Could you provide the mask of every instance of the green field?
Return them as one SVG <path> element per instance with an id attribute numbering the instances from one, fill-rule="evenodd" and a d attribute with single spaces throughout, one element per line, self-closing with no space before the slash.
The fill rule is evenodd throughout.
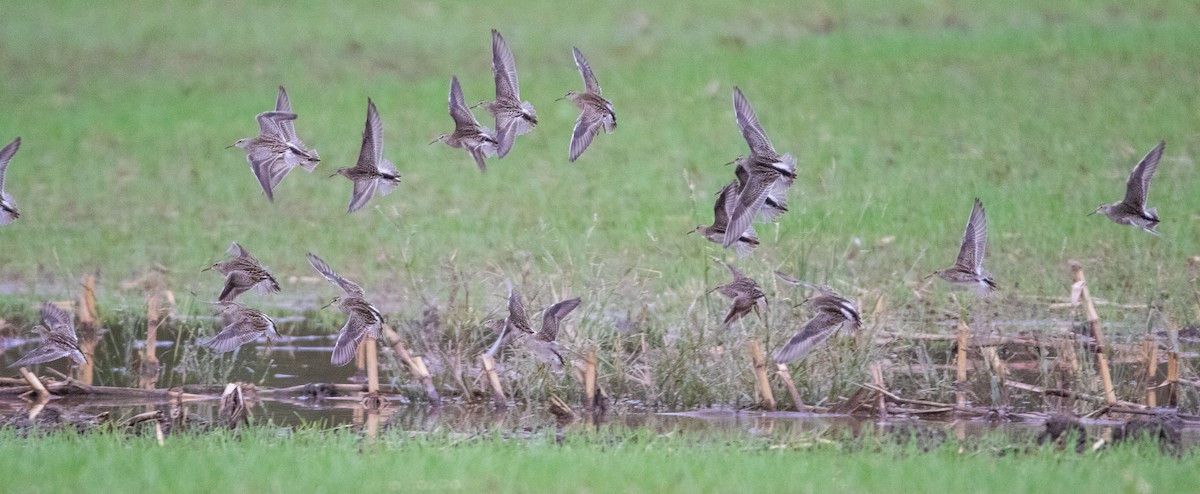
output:
<path id="1" fill-rule="evenodd" d="M 877 438 L 846 442 L 810 437 L 691 437 L 679 431 L 661 435 L 615 431 L 569 434 L 562 445 L 556 445 L 552 434 L 525 439 L 505 439 L 500 434 L 456 437 L 438 433 L 414 436 L 387 434 L 372 442 L 345 431 L 330 433 L 304 429 L 290 433 L 261 428 L 240 435 L 228 433 L 170 436 L 161 448 L 153 438 L 102 434 L 79 436 L 63 434 L 25 441 L 1 431 L 0 451 L 5 458 L 22 460 L 0 462 L 6 492 L 125 491 L 132 489 L 178 492 L 275 492 L 324 491 L 352 485 L 366 490 L 417 492 L 763 492 L 1177 492 L 1189 490 L 1199 479 L 1195 454 L 1178 459 L 1161 455 L 1151 444 L 1078 454 L 994 441 L 946 445 L 927 454 Z"/>
<path id="2" fill-rule="evenodd" d="M 1043 321 L 1031 330 L 1054 331 L 1073 314 L 1041 310 L 1069 293 L 1068 259 L 1082 261 L 1094 296 L 1123 304 L 1103 306 L 1101 316 L 1129 335 L 1197 322 L 1196 256 L 1200 254 L 1199 90 L 1200 8 L 1195 2 L 1020 2 L 854 2 L 798 8 L 792 3 L 691 2 L 686 8 L 618 1 L 573 8 L 545 0 L 499 8 L 490 2 L 228 4 L 224 2 L 6 2 L 0 20 L 0 141 L 24 138 L 5 183 L 24 215 L 0 231 L 0 302 L 10 335 L 25 330 L 39 300 L 73 296 L 83 274 L 98 273 L 102 312 L 134 323 L 143 312 L 138 276 L 162 266 L 184 312 L 205 312 L 188 294 L 207 301 L 220 290 L 219 276 L 201 272 L 236 239 L 276 273 L 285 294 L 248 299 L 276 315 L 316 309 L 336 293 L 309 269 L 303 254 L 314 251 L 363 288 L 394 322 L 416 319 L 431 305 L 442 311 L 442 333 L 421 339 L 399 322 L 416 352 L 472 358 L 491 341 L 482 321 L 504 307 L 504 280 L 514 280 L 536 310 L 562 298 L 581 296 L 585 304 L 568 320 L 562 340 L 573 347 L 600 346 L 601 380 L 615 396 L 678 408 L 752 401 L 743 343 L 755 336 L 772 348 L 804 321 L 799 292 L 776 286 L 770 273 L 778 268 L 861 299 L 873 330 L 924 331 L 973 305 L 921 277 L 952 262 L 974 196 L 987 205 L 991 237 L 986 265 L 1003 289 L 980 314 Z M 710 257 L 733 255 L 687 231 L 711 220 L 712 195 L 733 177 L 727 162 L 747 150 L 731 115 L 732 86 L 744 89 L 777 149 L 797 155 L 799 168 L 790 211 L 778 224 L 758 227 L 764 244 L 738 266 L 763 283 L 774 304 L 765 323 L 750 317 L 728 329 L 719 324 L 728 302 L 707 291 L 729 277 Z M 469 103 L 492 96 L 489 29 L 499 28 L 514 51 L 525 97 L 539 109 L 540 126 L 481 175 L 464 151 L 426 143 L 452 128 L 445 101 L 451 75 L 460 77 Z M 300 137 L 325 160 L 312 176 L 295 170 L 267 203 L 234 141 L 255 134 L 254 114 L 271 108 L 279 84 L 288 87 Z M 349 181 L 328 175 L 356 160 L 368 96 L 377 103 L 385 128 L 384 156 L 397 164 L 404 181 L 397 191 L 348 216 Z M 577 163 L 567 163 L 567 145 L 577 109 L 557 97 L 582 85 L 571 58 L 572 45 L 584 51 L 619 116 L 617 132 L 599 137 Z M 1122 196 L 1128 170 L 1161 138 L 1169 143 L 1149 197 L 1164 219 L 1158 238 L 1086 213 Z M 816 355 L 796 371 L 806 401 L 821 402 L 855 391 L 868 363 L 890 355 L 859 340 Z M 948 374 L 937 373 L 912 386 L 918 397 L 945 398 Z M 573 386 L 567 378 L 541 387 L 515 382 L 535 400 Z M 1134 380 L 1118 373 L 1121 397 L 1139 396 Z M 337 327 L 332 309 L 317 323 Z M 1184 396 L 1185 407 L 1197 405 L 1194 389 Z"/>
<path id="3" fill-rule="evenodd" d="M 219 281 L 197 273 L 237 239 L 284 278 L 312 275 L 303 253 L 316 252 L 401 312 L 414 312 L 420 297 L 444 298 L 449 263 L 493 295 L 475 301 L 496 306 L 504 276 L 584 296 L 604 283 L 637 282 L 630 294 L 667 307 L 692 300 L 717 272 L 706 259 L 720 249 L 684 232 L 711 219 L 711 196 L 733 175 L 723 164 L 746 150 L 731 116 L 730 91 L 735 83 L 746 91 L 778 149 L 798 155 L 800 180 L 792 192 L 793 210 L 775 227 L 759 228 L 765 244 L 742 265 L 755 276 L 780 268 L 905 298 L 923 275 L 952 261 L 973 196 L 988 206 L 992 243 L 988 265 L 1005 289 L 1023 294 L 1063 294 L 1066 259 L 1082 259 L 1100 295 L 1135 303 L 1187 293 L 1187 258 L 1197 254 L 1196 129 L 1200 100 L 1194 81 L 1200 46 L 1194 30 L 1200 11 L 1193 2 L 1156 2 L 1134 9 L 1121 2 L 1072 2 L 1056 7 L 1037 2 L 937 2 L 905 7 L 865 0 L 842 7 L 793 8 L 787 1 L 746 8 L 726 2 L 698 2 L 687 9 L 639 7 L 633 2 L 605 2 L 579 14 L 551 2 L 528 2 L 503 10 L 484 2 L 328 5 L 322 2 L 232 6 L 219 2 L 117 3 L 98 8 L 83 2 L 11 3 L 0 23 L 0 73 L 4 73 L 0 138 L 24 137 L 6 183 L 25 215 L 1 231 L 0 275 L 20 288 L 9 297 L 57 296 L 84 273 L 100 272 L 105 296 L 156 262 L 169 269 L 175 290 L 214 294 Z M 492 94 L 488 29 L 499 28 L 515 52 L 524 95 L 539 108 L 542 124 L 485 174 L 475 171 L 464 151 L 425 144 L 451 127 L 445 100 L 450 76 L 459 75 L 470 103 Z M 254 114 L 271 107 L 279 83 L 289 87 L 300 136 L 325 158 L 317 174 L 294 173 L 279 188 L 275 205 L 264 199 L 239 150 L 224 147 L 255 132 Z M 385 156 L 397 163 L 405 181 L 397 192 L 348 217 L 349 181 L 326 176 L 356 159 L 367 97 L 375 98 L 385 125 Z M 599 137 L 578 164 L 566 163 L 567 142 L 577 110 L 557 97 L 581 84 L 570 56 L 571 45 L 584 50 L 618 113 L 619 131 Z M 1101 203 L 1120 199 L 1128 169 L 1161 138 L 1169 144 L 1150 197 L 1164 218 L 1161 239 L 1084 215 Z M 311 290 L 292 282 L 287 291 Z"/>

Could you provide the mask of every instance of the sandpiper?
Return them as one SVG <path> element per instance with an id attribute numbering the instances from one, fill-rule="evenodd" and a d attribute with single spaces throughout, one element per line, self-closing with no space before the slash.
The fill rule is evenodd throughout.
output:
<path id="1" fill-rule="evenodd" d="M 19 212 L 10 194 L 4 190 L 4 186 L 7 167 L 10 161 L 20 147 L 21 141 L 19 136 L 0 150 L 0 225 L 6 225 L 15 219 L 19 218 Z"/>
<path id="2" fill-rule="evenodd" d="M 1133 168 L 1128 178 L 1126 194 L 1122 201 L 1111 204 L 1102 204 L 1089 215 L 1098 212 L 1102 213 L 1116 223 L 1140 228 L 1154 235 L 1158 235 L 1155 229 L 1160 220 L 1156 208 L 1145 208 L 1148 193 L 1151 180 L 1161 158 L 1165 145 L 1165 140 L 1161 140 L 1159 144 L 1143 157 L 1141 161 Z"/>
<path id="3" fill-rule="evenodd" d="M 530 335 L 530 337 L 524 339 L 524 346 L 538 359 L 552 365 L 555 370 L 560 370 L 565 361 L 563 355 L 564 348 L 556 340 L 561 320 L 580 305 L 582 299 L 576 298 L 561 301 L 544 310 L 541 327 L 537 332 L 533 331 L 526 315 L 525 309 L 519 292 L 511 282 L 506 282 L 509 290 L 508 305 L 509 314 L 503 321 L 500 332 L 495 343 L 487 351 L 487 355 L 495 355 L 498 350 L 515 339 Z"/>
<path id="4" fill-rule="evenodd" d="M 546 309 L 543 314 L 542 324 L 538 332 L 526 341 L 526 347 L 535 357 L 544 362 L 549 363 L 556 372 L 562 369 L 566 362 L 563 354 L 567 349 L 556 341 L 562 319 L 579 306 L 581 302 L 580 297 L 561 301 Z"/>
<path id="5" fill-rule="evenodd" d="M 817 292 L 802 303 L 809 303 L 815 312 L 814 316 L 783 346 L 773 353 L 774 362 L 782 364 L 796 360 L 804 356 L 831 337 L 839 329 L 848 323 L 852 330 L 857 330 L 861 323 L 860 315 L 855 303 L 851 300 L 840 295 L 829 286 L 809 283 L 795 278 L 784 273 L 776 271 L 777 278 L 789 284 L 804 286 Z"/>
<path id="6" fill-rule="evenodd" d="M 486 172 L 485 158 L 496 154 L 499 144 L 491 131 L 485 127 L 480 126 L 470 110 L 466 105 L 460 84 L 456 76 L 452 76 L 449 98 L 449 113 L 455 123 L 455 129 L 452 133 L 440 135 L 429 144 L 443 141 L 451 147 L 465 149 L 474 159 L 481 172 Z"/>
<path id="7" fill-rule="evenodd" d="M 358 159 L 354 167 L 339 168 L 334 175 L 341 175 L 353 181 L 353 190 L 347 213 L 351 213 L 361 208 L 377 194 L 387 196 L 400 182 L 400 176 L 392 163 L 382 157 L 383 139 L 383 127 L 376 108 L 372 100 L 368 98 L 367 116 L 362 136 L 362 142 Z"/>
<path id="8" fill-rule="evenodd" d="M 497 351 L 519 336 L 534 333 L 525 311 L 524 305 L 519 292 L 511 281 L 506 281 L 508 292 L 507 306 L 508 314 L 499 324 L 499 333 L 496 341 L 486 353 L 490 355 L 495 355 Z"/>
<path id="9" fill-rule="evenodd" d="M 759 213 L 769 195 L 776 195 L 776 201 L 786 193 L 795 177 L 795 159 L 791 154 L 779 155 L 774 148 L 758 121 L 755 111 L 739 88 L 735 86 L 733 90 L 733 105 L 738 126 L 750 149 L 750 156 L 734 160 L 748 175 L 739 193 L 735 208 L 730 211 L 729 226 L 726 230 L 722 245 L 729 247 L 738 240 L 738 236 L 748 228 Z"/>
<path id="10" fill-rule="evenodd" d="M 53 361 L 66 356 L 76 363 L 81 365 L 87 362 L 79 346 L 71 315 L 49 302 L 45 302 L 42 307 L 41 314 L 44 326 L 40 325 L 34 327 L 41 337 L 42 341 L 39 347 L 29 352 L 8 367 L 11 368 Z"/>
<path id="11" fill-rule="evenodd" d="M 315 150 L 308 150 L 296 136 L 293 122 L 298 116 L 291 111 L 290 102 L 283 87 L 280 85 L 275 111 L 263 112 L 255 116 L 259 126 L 259 136 L 240 139 L 230 146 L 246 150 L 249 164 L 268 199 L 273 202 L 273 190 L 294 167 L 300 166 L 311 172 L 320 160 Z"/>
<path id="12" fill-rule="evenodd" d="M 235 240 L 225 252 L 233 258 L 223 261 L 219 261 L 201 271 L 212 269 L 226 276 L 226 282 L 222 291 L 218 297 L 219 302 L 227 302 L 232 301 L 238 296 L 253 288 L 257 287 L 265 293 L 276 293 L 280 292 L 280 286 L 268 270 L 252 255 Z"/>
<path id="13" fill-rule="evenodd" d="M 758 283 L 754 280 L 744 275 L 731 264 L 724 263 L 733 276 L 733 281 L 714 289 L 726 297 L 732 299 L 732 305 L 722 323 L 729 324 L 748 314 L 752 309 L 761 316 L 758 309 L 767 310 L 767 300 Z"/>
<path id="14" fill-rule="evenodd" d="M 777 278 L 787 283 L 806 287 L 816 291 L 815 295 L 805 299 L 801 304 L 808 303 L 818 312 L 827 312 L 838 316 L 849 322 L 852 330 L 857 330 L 861 325 L 861 318 L 857 305 L 854 301 L 839 294 L 827 285 L 814 284 L 797 279 L 779 271 L 775 272 Z"/>
<path id="15" fill-rule="evenodd" d="M 955 286 L 967 288 L 976 288 L 980 296 L 988 296 L 997 286 L 991 276 L 982 266 L 986 251 L 987 237 L 986 213 L 980 200 L 976 198 L 961 242 L 960 251 L 955 264 L 951 267 L 936 271 L 927 277 L 937 276 Z"/>
<path id="16" fill-rule="evenodd" d="M 531 131 L 538 123 L 536 112 L 532 104 L 527 101 L 522 101 L 520 97 L 517 71 L 512 53 L 504 39 L 497 30 L 492 29 L 492 69 L 494 73 L 496 100 L 479 102 L 476 106 L 482 105 L 495 119 L 497 148 L 497 158 L 504 158 L 512 148 L 516 135 L 523 135 Z"/>
<path id="17" fill-rule="evenodd" d="M 574 162 L 589 146 L 602 127 L 606 132 L 611 134 L 615 129 L 617 124 L 615 112 L 612 103 L 601 95 L 601 89 L 595 76 L 587 61 L 577 47 L 573 47 L 573 57 L 586 87 L 583 92 L 573 90 L 566 93 L 561 99 L 570 99 L 582 111 L 575 124 L 569 150 L 569 161 Z"/>
<path id="18" fill-rule="evenodd" d="M 737 195 L 737 183 L 731 182 L 721 189 L 717 197 L 714 207 L 714 220 L 711 226 L 698 225 L 695 229 L 687 233 L 699 232 L 707 239 L 718 244 L 722 243 L 728 221 L 727 211 L 732 207 Z M 735 252 L 740 256 L 744 257 L 760 244 L 752 226 L 743 233 L 733 245 Z"/>
<path id="19" fill-rule="evenodd" d="M 339 309 L 347 315 L 347 320 L 338 335 L 331 358 L 331 364 L 335 366 L 344 366 L 353 360 L 359 345 L 366 337 L 379 338 L 384 319 L 381 313 L 371 304 L 364 299 L 365 293 L 359 285 L 340 276 L 321 259 L 312 253 L 306 255 L 310 263 L 315 270 L 330 282 L 343 290 L 344 295 L 333 299 L 326 307 L 336 304 Z"/>
<path id="20" fill-rule="evenodd" d="M 272 342 L 280 337 L 276 325 L 270 317 L 260 311 L 232 301 L 220 301 L 216 303 L 220 314 L 224 316 L 226 323 L 222 330 L 212 337 L 201 342 L 202 346 L 207 346 L 215 352 L 220 353 L 230 352 L 265 335 Z"/>

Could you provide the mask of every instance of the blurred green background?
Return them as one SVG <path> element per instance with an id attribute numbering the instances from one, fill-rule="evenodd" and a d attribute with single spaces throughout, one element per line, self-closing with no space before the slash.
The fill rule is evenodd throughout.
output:
<path id="1" fill-rule="evenodd" d="M 953 261 L 973 197 L 981 197 L 989 212 L 991 243 L 987 265 L 1008 295 L 1066 295 L 1068 258 L 1084 261 L 1095 295 L 1140 303 L 1174 296 L 1180 319 L 1196 319 L 1189 260 L 1198 250 L 1197 123 L 1200 112 L 1200 4 L 1190 1 L 964 2 L 691 2 L 685 6 L 636 2 L 307 2 L 5 2 L 0 11 L 0 141 L 24 138 L 5 184 L 24 216 L 0 230 L 0 297 L 22 303 L 71 294 L 80 275 L 99 273 L 102 298 L 125 300 L 121 284 L 157 264 L 166 268 L 173 289 L 214 297 L 222 282 L 212 273 L 199 274 L 236 239 L 274 271 L 288 293 L 329 293 L 307 266 L 303 253 L 316 252 L 395 311 L 416 312 L 415 298 L 437 298 L 452 270 L 490 293 L 481 303 L 501 307 L 504 278 L 584 296 L 601 284 L 629 284 L 631 295 L 678 306 L 725 278 L 707 258 L 733 254 L 686 231 L 710 221 L 713 196 L 733 175 L 725 163 L 747 150 L 731 115 L 731 86 L 743 88 L 778 150 L 799 157 L 799 180 L 791 192 L 792 210 L 776 225 L 758 227 L 763 245 L 738 265 L 760 279 L 778 268 L 858 294 L 874 291 L 910 298 L 922 276 Z M 499 28 L 514 52 L 524 96 L 538 108 L 541 124 L 481 175 L 465 152 L 427 141 L 453 127 L 445 107 L 450 75 L 460 77 L 469 103 L 492 97 L 489 29 Z M 296 112 L 298 135 L 324 159 L 315 174 L 293 171 L 267 203 L 234 140 L 256 134 L 255 114 L 272 108 L 279 84 L 286 85 Z M 397 164 L 404 181 L 394 193 L 346 216 L 351 183 L 330 173 L 356 160 L 368 96 L 376 101 L 385 126 L 384 156 Z M 558 96 L 582 85 L 571 58 L 572 45 L 584 51 L 618 114 L 618 131 L 598 138 L 576 164 L 565 161 L 576 108 Z M 1164 220 L 1159 238 L 1086 214 L 1099 204 L 1121 199 L 1128 170 L 1161 138 L 1169 143 L 1149 198 Z"/>

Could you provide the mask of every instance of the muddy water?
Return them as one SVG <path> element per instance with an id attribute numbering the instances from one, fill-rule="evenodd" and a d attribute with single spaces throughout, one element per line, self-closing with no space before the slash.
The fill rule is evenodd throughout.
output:
<path id="1" fill-rule="evenodd" d="M 328 363 L 334 336 L 332 328 L 310 328 L 298 320 L 289 323 L 292 334 L 268 346 L 264 339 L 229 354 L 217 355 L 197 347 L 196 340 L 204 335 L 185 324 L 163 329 L 156 350 L 163 368 L 159 388 L 240 381 L 271 389 L 315 383 L 342 383 L 359 382 L 355 366 L 333 367 Z M 1041 422 L 991 423 L 984 421 L 939 422 L 897 418 L 881 423 L 871 419 L 806 414 L 738 412 L 726 410 L 706 410 L 683 413 L 646 413 L 642 411 L 612 412 L 602 422 L 608 425 L 666 432 L 710 433 L 731 432 L 753 436 L 797 434 L 843 436 L 917 425 L 926 426 L 964 438 L 999 429 L 1014 435 L 1036 435 L 1042 428 Z M 489 431 L 530 431 L 553 430 L 556 420 L 543 408 L 521 408 L 498 412 L 488 406 L 446 405 L 437 408 L 397 401 L 379 413 L 384 426 L 406 431 L 447 431 L 469 433 Z M 368 416 L 356 398 L 348 396 L 322 399 L 296 397 L 255 400 L 250 411 L 255 422 L 286 426 L 316 423 L 326 427 L 364 424 Z M 94 385 L 123 387 L 136 385 L 136 379 L 128 370 L 144 342 L 124 336 L 126 331 L 106 332 L 95 351 L 98 356 Z M 132 402 L 128 399 L 108 399 L 101 397 L 71 397 L 53 400 L 48 406 L 70 420 L 106 412 L 119 419 L 152 410 L 169 411 L 173 406 L 165 401 Z M 1041 375 L 1036 362 L 1005 355 L 1014 380 L 1037 384 Z M 182 404 L 182 412 L 201 421 L 217 422 L 217 400 L 203 400 Z M 1007 390 L 1010 410 L 1045 411 L 1048 403 L 1039 397 Z M 2 341 L 0 362 L 12 362 L 37 342 L 8 339 Z M 0 396 L 0 415 L 9 418 L 29 413 L 30 404 L 10 396 Z M 1143 363 L 1114 360 L 1114 375 L 1132 376 Z M 1117 422 L 1094 421 L 1086 423 L 1090 434 L 1103 434 Z M 1185 429 L 1184 438 L 1188 444 L 1200 443 L 1200 429 Z M 67 374 L 69 362 L 62 360 L 45 367 Z M 976 397 L 987 397 L 987 386 L 974 390 Z M 40 375 L 54 375 L 43 367 Z M 570 427 L 587 427 L 584 422 Z M 1158 376 L 1166 375 L 1164 366 Z"/>

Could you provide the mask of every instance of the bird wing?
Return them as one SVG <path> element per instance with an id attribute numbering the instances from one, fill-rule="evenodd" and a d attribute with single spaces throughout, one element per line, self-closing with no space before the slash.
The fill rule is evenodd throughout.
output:
<path id="1" fill-rule="evenodd" d="M 382 161 L 383 127 L 375 105 L 369 97 L 367 115 L 363 132 L 360 153 L 355 169 L 367 172 L 378 172 L 378 164 Z"/>
<path id="2" fill-rule="evenodd" d="M 751 225 L 755 216 L 766 200 L 779 174 L 770 170 L 759 172 L 751 173 L 749 179 L 739 194 L 736 206 L 730 214 L 729 224 L 726 229 L 723 241 L 723 246 L 728 247 L 734 244 Z"/>
<path id="3" fill-rule="evenodd" d="M 798 333 L 791 338 L 784 346 L 776 350 L 773 354 L 774 361 L 778 363 L 786 363 L 803 357 L 816 347 L 825 341 L 841 326 L 843 319 L 826 312 L 819 312 L 815 317 L 803 325 Z"/>
<path id="4" fill-rule="evenodd" d="M 587 61 L 578 48 L 573 47 L 573 52 L 574 60 L 584 81 L 586 91 L 597 95 L 601 95 L 601 89 L 595 76 Z"/>
<path id="5" fill-rule="evenodd" d="M 253 147 L 247 154 L 247 159 L 250 164 L 251 170 L 255 175 L 268 199 L 273 202 L 273 187 L 278 184 L 277 180 L 281 180 L 276 172 L 278 170 L 282 156 L 265 147 Z"/>
<path id="6" fill-rule="evenodd" d="M 356 312 L 350 311 L 347 316 L 347 321 L 339 333 L 331 357 L 331 364 L 335 366 L 344 366 L 354 359 L 358 347 L 367 334 L 366 328 L 367 322 L 363 320 Z"/>
<path id="7" fill-rule="evenodd" d="M 456 76 L 452 76 L 451 87 L 449 95 L 449 112 L 456 125 L 456 132 L 463 129 L 473 129 L 479 126 L 477 121 L 466 104 L 459 81 Z"/>
<path id="8" fill-rule="evenodd" d="M 510 282 L 509 287 L 508 307 L 509 315 L 507 319 L 509 325 L 516 328 L 525 333 L 532 333 L 533 331 L 526 315 L 525 309 L 519 292 Z"/>
<path id="9" fill-rule="evenodd" d="M 759 156 L 772 156 L 776 154 L 772 144 L 760 125 L 754 109 L 739 88 L 735 85 L 733 95 L 733 104 L 735 112 L 735 118 L 742 134 L 750 149 L 752 158 Z"/>
<path id="10" fill-rule="evenodd" d="M 472 156 L 481 172 L 486 172 L 486 168 L 485 153 L 479 146 L 472 147 L 468 146 L 467 149 L 470 155 Z"/>
<path id="11" fill-rule="evenodd" d="M 984 256 L 986 251 L 987 235 L 986 213 L 980 200 L 976 197 L 962 240 L 956 265 L 969 271 L 977 274 L 981 273 Z"/>
<path id="12" fill-rule="evenodd" d="M 55 333 L 64 336 L 73 341 L 77 341 L 77 339 L 73 325 L 72 316 L 68 313 L 54 304 L 47 302 L 41 307 L 41 316 L 45 325 L 49 330 L 50 333 Z"/>
<path id="13" fill-rule="evenodd" d="M 239 270 L 228 273 L 222 292 L 218 295 L 218 301 L 224 302 L 228 301 L 232 301 L 238 296 L 252 288 L 256 283 L 252 276 L 246 271 Z"/>
<path id="14" fill-rule="evenodd" d="M 281 84 L 278 89 L 277 101 L 275 107 L 275 112 L 288 113 L 292 113 L 292 107 L 286 91 Z M 279 122 L 279 127 L 284 137 L 285 142 L 299 142 L 295 131 L 293 119 L 287 119 Z"/>
<path id="15" fill-rule="evenodd" d="M 360 286 L 340 276 L 329 267 L 327 263 L 317 256 L 309 252 L 307 256 L 311 266 L 320 274 L 330 282 L 342 289 L 347 295 L 360 298 L 366 295 Z"/>
<path id="16" fill-rule="evenodd" d="M 260 136 L 270 136 L 282 140 L 283 132 L 279 124 L 284 121 L 293 120 L 297 118 L 296 114 L 289 112 L 283 112 L 271 111 L 259 113 L 256 118 L 260 128 Z"/>
<path id="17" fill-rule="evenodd" d="M 733 300 L 729 311 L 723 320 L 723 324 L 729 324 L 748 314 L 754 305 L 754 300 L 750 295 L 743 293 L 739 293 Z"/>
<path id="18" fill-rule="evenodd" d="M 520 118 L 500 114 L 496 116 L 496 125 L 497 157 L 502 158 L 506 156 L 514 144 L 517 133 L 516 128 L 519 124 Z"/>
<path id="19" fill-rule="evenodd" d="M 1165 140 L 1161 140 L 1159 144 L 1145 155 L 1142 159 L 1132 170 L 1127 182 L 1127 189 L 1124 203 L 1134 207 L 1139 214 L 1144 209 L 1151 180 L 1156 170 L 1165 147 Z"/>
<path id="20" fill-rule="evenodd" d="M 236 349 L 243 345 L 256 339 L 258 335 L 249 319 L 243 318 L 239 318 L 222 328 L 223 329 L 211 338 L 201 343 L 217 353 L 225 353 Z"/>
<path id="21" fill-rule="evenodd" d="M 552 342 L 556 340 L 557 334 L 561 320 L 578 307 L 581 302 L 581 298 L 575 298 L 558 302 L 544 311 L 541 329 L 536 336 L 537 339 L 548 342 Z"/>
<path id="22" fill-rule="evenodd" d="M 735 159 L 736 166 L 735 167 L 735 176 L 737 180 L 739 191 L 749 181 L 749 171 L 739 155 L 739 159 Z"/>
<path id="23" fill-rule="evenodd" d="M 0 191 L 4 190 L 4 184 L 7 166 L 8 166 L 9 162 L 18 150 L 22 141 L 19 136 L 0 150 Z"/>
<path id="24" fill-rule="evenodd" d="M 226 251 L 226 254 L 235 258 L 249 258 L 253 259 L 249 252 L 237 242 L 233 241 Z"/>
<path id="25" fill-rule="evenodd" d="M 731 182 L 722 188 L 718 195 L 714 205 L 714 219 L 713 226 L 724 229 L 727 228 L 729 218 L 728 213 L 732 207 L 736 205 L 736 193 L 737 187 L 736 182 Z"/>
<path id="26" fill-rule="evenodd" d="M 12 368 L 48 362 L 70 355 L 70 350 L 61 348 L 51 345 L 42 345 L 26 354 L 18 360 L 7 367 Z"/>
<path id="27" fill-rule="evenodd" d="M 379 179 L 363 179 L 359 180 L 355 180 L 353 184 L 352 196 L 349 204 L 347 213 L 351 213 L 360 209 L 365 206 L 376 193 L 379 183 Z"/>
<path id="28" fill-rule="evenodd" d="M 493 56 L 492 67 L 494 75 L 496 91 L 496 98 L 507 97 L 517 101 L 520 99 L 517 73 L 512 53 L 504 39 L 497 30 L 492 29 L 492 52 Z"/>
<path id="29" fill-rule="evenodd" d="M 600 130 L 603 120 L 602 115 L 596 111 L 588 108 L 582 110 L 575 124 L 569 150 L 569 161 L 573 162 L 586 150 Z"/>

